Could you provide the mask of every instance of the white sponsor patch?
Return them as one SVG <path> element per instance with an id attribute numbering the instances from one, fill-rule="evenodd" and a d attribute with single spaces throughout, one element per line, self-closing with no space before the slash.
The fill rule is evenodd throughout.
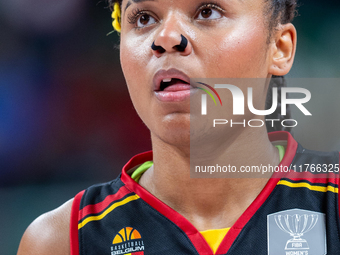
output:
<path id="1" fill-rule="evenodd" d="M 326 235 L 325 214 L 317 212 L 299 209 L 291 209 L 267 215 L 267 231 L 268 251 L 268 255 L 323 255 L 327 254 L 326 241 Z"/>

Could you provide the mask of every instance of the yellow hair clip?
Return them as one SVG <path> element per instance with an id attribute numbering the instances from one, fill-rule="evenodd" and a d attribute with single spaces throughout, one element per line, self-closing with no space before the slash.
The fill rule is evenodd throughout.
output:
<path id="1" fill-rule="evenodd" d="M 118 32 L 122 31 L 121 30 L 121 25 L 120 23 L 121 19 L 121 15 L 120 6 L 118 2 L 115 2 L 114 7 L 112 14 L 112 20 L 113 18 L 112 24 L 113 28 Z"/>

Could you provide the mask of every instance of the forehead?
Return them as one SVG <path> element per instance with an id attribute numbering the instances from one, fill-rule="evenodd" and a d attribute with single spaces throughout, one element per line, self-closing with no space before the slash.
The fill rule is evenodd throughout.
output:
<path id="1" fill-rule="evenodd" d="M 205 3 L 209 3 L 209 1 L 195 0 L 122 0 L 122 10 L 126 10 L 130 5 L 135 4 L 146 2 L 154 2 L 154 4 L 161 4 L 163 8 L 169 7 L 169 6 L 173 5 L 182 6 L 183 8 L 188 5 L 192 5 Z M 264 2 L 268 2 L 271 0 L 216 0 L 218 1 L 213 1 L 210 3 L 220 3 L 232 5 L 243 5 L 245 8 L 246 6 L 255 7 L 256 5 L 263 4 Z"/>

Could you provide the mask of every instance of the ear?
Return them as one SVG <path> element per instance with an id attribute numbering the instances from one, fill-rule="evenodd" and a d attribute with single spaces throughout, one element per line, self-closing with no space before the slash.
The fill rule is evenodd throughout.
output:
<path id="1" fill-rule="evenodd" d="M 273 75 L 280 76 L 286 75 L 290 70 L 294 61 L 295 53 L 296 52 L 297 34 L 296 30 L 293 24 L 289 23 L 280 26 L 278 30 L 276 30 L 275 35 L 272 42 L 271 61 L 268 72 Z"/>

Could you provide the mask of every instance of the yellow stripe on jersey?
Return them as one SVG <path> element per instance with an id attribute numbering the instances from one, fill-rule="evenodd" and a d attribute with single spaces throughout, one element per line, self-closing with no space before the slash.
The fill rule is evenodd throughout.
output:
<path id="1" fill-rule="evenodd" d="M 103 212 L 99 215 L 95 216 L 91 216 L 85 219 L 80 223 L 78 225 L 78 229 L 80 229 L 86 225 L 88 223 L 92 221 L 97 221 L 102 219 L 108 214 L 118 207 L 126 204 L 132 201 L 136 200 L 140 198 L 138 195 L 132 195 L 130 196 L 129 196 L 123 200 L 115 203 L 113 204 L 109 207 Z"/>
<path id="2" fill-rule="evenodd" d="M 222 229 L 211 229 L 213 230 L 200 231 L 200 232 L 211 248 L 215 254 L 219 246 L 226 235 L 230 228 L 226 228 Z"/>
<path id="3" fill-rule="evenodd" d="M 330 185 L 326 186 L 312 185 L 306 182 L 300 182 L 296 183 L 290 182 L 286 180 L 280 180 L 277 185 L 281 185 L 288 186 L 292 188 L 299 188 L 304 187 L 302 188 L 307 188 L 314 191 L 325 192 L 329 191 L 334 193 L 338 193 L 338 188 L 331 186 Z"/>

